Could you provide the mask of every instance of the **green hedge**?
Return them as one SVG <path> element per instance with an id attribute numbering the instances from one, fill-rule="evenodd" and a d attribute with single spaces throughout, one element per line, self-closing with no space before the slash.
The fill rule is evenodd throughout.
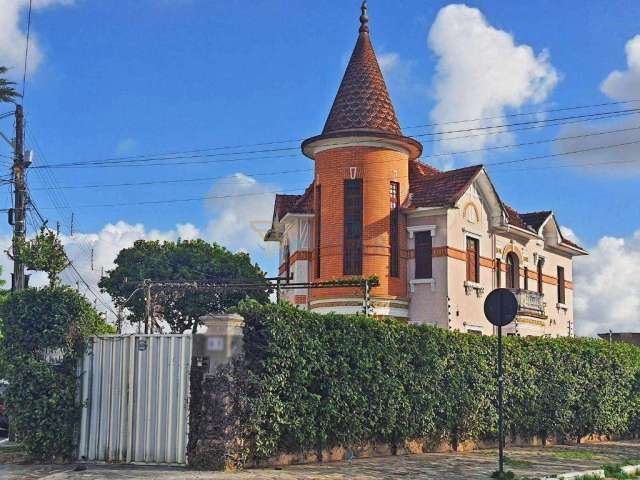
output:
<path id="1" fill-rule="evenodd" d="M 4 337 L 0 343 L 0 356 L 4 358 L 6 369 L 6 378 L 9 382 L 7 394 L 9 416 L 17 433 L 27 452 L 34 459 L 47 461 L 71 458 L 74 451 L 75 429 L 81 408 L 77 393 L 77 360 L 83 352 L 86 335 L 114 333 L 114 329 L 104 321 L 86 300 L 76 291 L 66 286 L 40 289 L 28 289 L 11 295 L 0 307 Z M 61 356 L 61 362 L 50 363 L 47 358 L 53 351 Z"/>
<path id="2" fill-rule="evenodd" d="M 318 451 L 337 446 L 355 446 L 373 442 L 384 442 L 400 448 L 406 440 L 420 438 L 434 445 L 445 440 L 455 447 L 465 440 L 496 439 L 496 339 L 449 332 L 430 326 L 415 326 L 392 321 L 380 321 L 359 316 L 321 315 L 307 313 L 287 304 L 263 306 L 246 302 L 238 309 L 245 318 L 244 356 L 225 378 L 243 388 L 235 392 L 243 409 L 235 412 L 237 423 L 243 425 L 243 452 L 235 452 L 244 458 L 263 459 L 280 452 Z M 575 440 L 588 434 L 626 434 L 639 425 L 640 349 L 624 344 L 614 344 L 592 339 L 505 338 L 506 382 L 506 426 L 512 436 Z"/>

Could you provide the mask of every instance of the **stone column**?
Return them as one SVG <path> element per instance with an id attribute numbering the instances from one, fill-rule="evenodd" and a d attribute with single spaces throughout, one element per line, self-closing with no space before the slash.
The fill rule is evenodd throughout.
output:
<path id="1" fill-rule="evenodd" d="M 206 331 L 195 336 L 194 341 L 197 345 L 194 350 L 202 353 L 204 357 L 208 357 L 209 361 L 209 372 L 213 372 L 217 366 L 228 362 L 230 359 L 241 351 L 244 321 L 243 317 L 237 314 L 209 314 L 199 318 L 201 324 L 206 327 Z"/>

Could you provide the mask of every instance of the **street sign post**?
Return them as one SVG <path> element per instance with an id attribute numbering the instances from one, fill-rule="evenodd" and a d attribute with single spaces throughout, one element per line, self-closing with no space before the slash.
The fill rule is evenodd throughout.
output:
<path id="1" fill-rule="evenodd" d="M 499 473 L 504 474 L 504 439 L 503 416 L 503 403 L 504 385 L 503 362 L 502 333 L 502 327 L 507 325 L 515 319 L 518 309 L 518 302 L 516 297 L 511 290 L 504 288 L 500 288 L 492 291 L 485 300 L 484 305 L 484 312 L 486 317 L 498 330 L 498 413 L 499 447 Z"/>

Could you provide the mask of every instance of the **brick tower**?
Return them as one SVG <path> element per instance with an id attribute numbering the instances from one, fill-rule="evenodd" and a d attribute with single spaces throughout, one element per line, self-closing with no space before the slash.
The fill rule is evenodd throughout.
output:
<path id="1" fill-rule="evenodd" d="M 314 218 L 313 233 L 314 247 L 310 264 L 310 281 L 324 281 L 378 275 L 381 284 L 372 291 L 372 305 L 376 315 L 408 318 L 406 239 L 406 224 L 400 207 L 406 203 L 409 193 L 409 163 L 421 155 L 422 147 L 420 143 L 403 135 L 370 39 L 366 3 L 362 3 L 358 39 L 322 133 L 303 142 L 301 151 L 315 162 L 315 176 L 313 186 Z M 321 312 L 357 313 L 362 311 L 362 293 L 353 288 L 337 287 L 310 291 L 309 309 Z"/>

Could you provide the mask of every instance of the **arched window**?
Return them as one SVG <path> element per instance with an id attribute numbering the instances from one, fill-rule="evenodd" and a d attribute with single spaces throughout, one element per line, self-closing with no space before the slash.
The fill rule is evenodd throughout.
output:
<path id="1" fill-rule="evenodd" d="M 506 287 L 515 289 L 519 288 L 519 260 L 516 254 L 511 252 L 507 255 L 506 262 L 507 266 L 506 279 Z"/>

